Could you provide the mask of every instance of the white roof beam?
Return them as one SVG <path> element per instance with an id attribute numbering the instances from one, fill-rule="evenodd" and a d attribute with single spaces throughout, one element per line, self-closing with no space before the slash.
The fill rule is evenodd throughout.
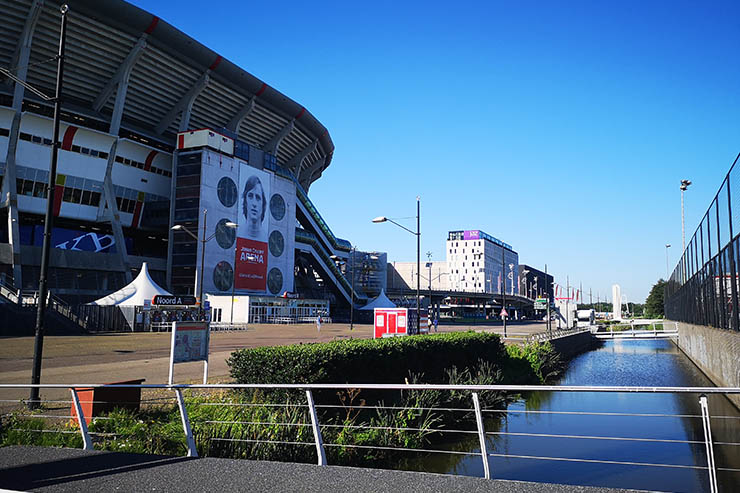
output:
<path id="1" fill-rule="evenodd" d="M 283 139 L 291 133 L 295 126 L 295 119 L 292 119 L 269 141 L 262 147 L 262 150 L 271 154 L 274 156 L 277 156 L 278 151 Z"/>
<path id="2" fill-rule="evenodd" d="M 226 128 L 231 131 L 237 133 L 240 125 L 245 118 L 253 111 L 255 104 L 255 97 L 252 97 L 242 108 L 230 121 L 227 125 Z"/>
<path id="3" fill-rule="evenodd" d="M 291 169 L 297 180 L 299 178 L 302 164 L 306 157 L 312 152 L 316 150 L 318 143 L 318 139 L 315 139 L 312 143 L 307 146 L 300 152 L 293 157 L 285 166 L 287 169 Z"/>
<path id="4" fill-rule="evenodd" d="M 305 173 L 308 178 L 304 181 L 300 182 L 304 189 L 308 190 L 308 188 L 316 171 L 322 170 L 326 160 L 326 155 L 312 163 L 305 171 Z"/>
<path id="5" fill-rule="evenodd" d="M 115 87 L 123 83 L 127 84 L 131 71 L 147 45 L 146 39 L 148 35 L 144 33 L 133 47 L 121 64 L 111 79 L 107 83 L 101 91 L 93 104 L 93 108 L 96 112 L 100 111 L 113 93 Z"/>
<path id="6" fill-rule="evenodd" d="M 32 5 L 26 18 L 23 30 L 11 62 L 10 71 L 17 69 L 15 75 L 22 81 L 26 80 L 34 31 L 38 21 L 44 2 L 43 0 L 35 0 Z M 24 93 L 24 89 L 23 85 L 16 83 L 14 90 L 13 108 L 17 111 L 21 110 Z"/>
<path id="7" fill-rule="evenodd" d="M 182 112 L 179 129 L 181 131 L 186 131 L 188 126 L 193 103 L 202 90 L 209 84 L 210 80 L 209 74 L 211 70 L 207 70 L 186 94 L 180 99 L 176 105 L 172 107 L 168 113 L 164 116 L 155 129 L 156 134 L 161 135 L 170 125 L 178 114 Z"/>

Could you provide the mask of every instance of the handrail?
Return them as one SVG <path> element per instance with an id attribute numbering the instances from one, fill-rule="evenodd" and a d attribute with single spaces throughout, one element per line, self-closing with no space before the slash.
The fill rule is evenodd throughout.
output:
<path id="1" fill-rule="evenodd" d="M 312 245 L 325 265 L 331 272 L 344 289 L 347 294 L 351 293 L 353 290 L 351 285 L 334 263 L 319 244 L 317 239 L 314 234 L 301 228 L 296 228 L 296 232 L 295 237 L 296 241 Z M 365 299 L 367 296 L 354 290 L 354 299 Z"/>
<path id="2" fill-rule="evenodd" d="M 306 192 L 296 179 L 292 172 L 279 166 L 276 169 L 276 174 L 284 178 L 292 180 L 296 187 L 296 193 L 301 202 L 311 214 L 314 220 L 318 225 L 334 248 L 346 252 L 350 252 L 351 248 L 351 244 L 346 240 L 340 239 L 335 236 L 317 209 L 309 198 Z"/>
<path id="3" fill-rule="evenodd" d="M 327 465 L 326 447 L 331 447 L 408 452 L 480 456 L 483 463 L 485 479 L 493 477 L 496 471 L 490 471 L 490 457 L 559 461 L 587 464 L 611 464 L 661 468 L 688 469 L 708 472 L 712 493 L 716 492 L 716 471 L 740 473 L 740 469 L 717 466 L 714 461 L 714 445 L 740 445 L 712 438 L 710 419 L 740 419 L 735 416 L 709 416 L 707 394 L 740 394 L 740 387 L 693 387 L 494 385 L 408 384 L 83 384 L 0 384 L 0 388 L 57 388 L 70 389 L 85 450 L 93 448 L 93 437 L 110 436 L 110 434 L 90 432 L 84 424 L 86 419 L 76 389 L 126 388 L 171 390 L 175 392 L 189 457 L 198 457 L 198 451 L 188 408 L 195 406 L 261 406 L 307 409 L 311 422 L 275 422 L 263 419 L 240 421 L 210 421 L 201 417 L 198 426 L 213 424 L 246 424 L 252 426 L 265 426 L 310 427 L 314 441 L 269 436 L 265 438 L 244 436 L 239 438 L 213 436 L 209 440 L 293 446 L 315 446 L 319 466 Z M 703 437 L 672 438 L 661 436 L 621 436 L 548 432 L 542 433 L 503 430 L 487 431 L 483 413 L 507 413 L 513 410 L 494 408 L 482 409 L 477 393 L 482 391 L 523 393 L 535 391 L 556 392 L 597 392 L 698 394 L 702 409 L 702 416 L 686 415 L 681 417 L 701 418 L 704 429 Z M 329 408 L 347 409 L 347 405 L 335 406 L 314 403 L 312 390 L 357 391 L 361 389 L 375 390 L 426 391 L 433 390 L 471 393 L 473 409 L 466 408 L 464 403 L 449 408 L 441 407 L 423 408 L 431 410 L 474 413 L 476 429 L 472 430 L 467 426 L 426 428 L 403 425 L 378 426 L 371 423 L 340 422 L 332 421 Z M 629 461 L 587 456 L 575 457 L 564 454 L 556 456 L 510 452 L 508 448 L 496 452 L 495 442 L 491 444 L 494 450 L 489 453 L 487 438 L 504 436 L 617 441 L 647 443 L 705 445 L 708 455 L 706 463 L 698 462 L 691 464 L 662 462 L 633 458 Z M 344 440 L 340 443 L 325 440 L 325 431 L 338 427 L 356 429 L 370 429 L 386 433 L 409 432 L 478 434 L 481 452 L 458 450 L 431 449 L 402 444 L 390 445 L 350 443 Z M 221 392 L 218 402 L 191 401 L 187 407 L 182 395 L 185 389 L 239 390 L 244 389 L 291 389 L 303 391 L 306 395 L 306 403 L 265 403 L 223 401 Z M 381 409 L 394 412 L 421 408 L 385 404 L 381 401 L 367 409 Z M 71 417 L 34 413 L 15 416 L 32 418 L 67 419 Z M 49 430 L 36 428 L 27 431 L 54 433 L 74 433 L 74 431 L 57 427 Z M 609 416 L 644 417 L 645 413 L 615 412 Z M 539 413 L 548 411 L 514 409 L 518 413 Z M 557 411 L 563 414 L 581 415 L 581 411 Z M 655 418 L 676 416 L 668 414 L 651 414 Z"/>

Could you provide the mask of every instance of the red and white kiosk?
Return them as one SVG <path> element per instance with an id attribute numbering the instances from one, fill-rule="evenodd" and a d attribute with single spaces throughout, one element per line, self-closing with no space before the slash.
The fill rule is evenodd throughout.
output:
<path id="1" fill-rule="evenodd" d="M 421 326 L 415 309 L 403 308 L 374 308 L 374 338 L 404 336 L 429 332 L 427 316 L 422 315 Z"/>

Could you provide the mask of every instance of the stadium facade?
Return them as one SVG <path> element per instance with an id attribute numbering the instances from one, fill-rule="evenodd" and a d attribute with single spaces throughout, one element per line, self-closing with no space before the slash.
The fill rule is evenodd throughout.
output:
<path id="1" fill-rule="evenodd" d="M 49 289 L 73 303 L 90 301 L 124 286 L 147 262 L 153 279 L 174 293 L 198 293 L 202 266 L 204 292 L 220 294 L 245 293 L 277 297 L 288 294 L 343 303 L 352 298 L 361 301 L 379 293 L 385 283 L 385 255 L 353 251 L 350 242 L 336 237 L 308 197 L 309 188 L 331 164 L 334 145 L 327 130 L 306 108 L 152 14 L 119 0 L 82 0 L 69 2 L 58 167 L 55 190 Z M 38 285 L 52 142 L 52 104 L 9 79 L 0 80 L 0 232 L 0 278 L 19 289 L 35 289 Z M 37 0 L 1 0 L 0 65 L 45 94 L 53 94 L 60 23 L 59 4 Z"/>

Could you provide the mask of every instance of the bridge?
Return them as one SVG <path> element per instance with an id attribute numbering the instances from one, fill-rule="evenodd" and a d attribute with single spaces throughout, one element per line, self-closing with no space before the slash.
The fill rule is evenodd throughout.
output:
<path id="1" fill-rule="evenodd" d="M 614 326 L 609 326 L 608 332 L 594 332 L 593 336 L 598 339 L 614 340 L 615 339 L 658 339 L 669 338 L 678 339 L 679 333 L 677 323 L 673 322 L 664 322 L 661 320 L 640 320 L 629 322 L 630 330 L 614 330 Z M 666 325 L 673 325 L 672 329 L 666 329 Z M 641 329 L 634 327 L 652 327 L 652 329 L 647 328 Z M 662 326 L 658 330 L 658 324 Z"/>

